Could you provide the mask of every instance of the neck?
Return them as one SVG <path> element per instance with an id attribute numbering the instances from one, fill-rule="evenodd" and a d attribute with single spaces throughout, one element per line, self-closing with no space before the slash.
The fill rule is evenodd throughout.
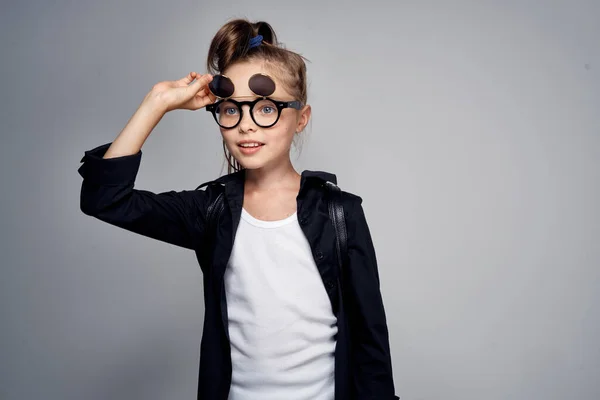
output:
<path id="1" fill-rule="evenodd" d="M 249 169 L 245 170 L 245 185 L 248 190 L 255 191 L 261 191 L 278 189 L 293 186 L 299 186 L 300 175 L 294 168 L 289 158 L 286 163 L 281 163 L 274 167 L 267 166 L 256 169 Z"/>

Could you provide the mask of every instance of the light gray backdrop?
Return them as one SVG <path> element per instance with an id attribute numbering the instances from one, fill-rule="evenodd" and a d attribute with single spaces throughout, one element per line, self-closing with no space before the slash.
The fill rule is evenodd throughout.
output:
<path id="1" fill-rule="evenodd" d="M 361 195 L 375 241 L 389 323 L 397 393 L 405 400 L 515 399 L 593 400 L 600 398 L 600 186 L 600 5 L 598 1 L 395 2 L 253 1 L 86 1 L 3 1 L 0 14 L 1 71 L 0 78 L 1 163 L 0 398 L 4 400 L 52 399 L 195 399 L 203 307 L 200 269 L 192 252 L 131 234 L 83 215 L 79 209 L 79 161 L 85 150 L 113 140 L 154 83 L 203 70 L 209 42 L 218 28 L 232 16 L 270 21 L 286 45 L 309 58 L 310 100 L 315 114 L 296 167 L 334 171 L 344 189 Z M 163 119 L 147 142 L 136 187 L 156 191 L 191 188 L 222 173 L 222 157 L 218 130 L 207 112 L 174 111 Z"/>

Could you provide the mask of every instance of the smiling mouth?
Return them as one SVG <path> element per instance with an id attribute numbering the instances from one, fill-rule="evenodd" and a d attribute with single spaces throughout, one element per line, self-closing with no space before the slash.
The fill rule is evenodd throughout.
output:
<path id="1" fill-rule="evenodd" d="M 242 143 L 238 144 L 238 147 L 243 148 L 250 148 L 248 149 L 256 148 L 264 146 L 264 144 L 263 143 L 255 142 L 253 143 Z"/>

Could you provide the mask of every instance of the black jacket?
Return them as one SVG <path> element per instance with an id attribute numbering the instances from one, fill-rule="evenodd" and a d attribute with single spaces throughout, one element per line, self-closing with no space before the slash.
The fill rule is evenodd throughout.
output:
<path id="1" fill-rule="evenodd" d="M 138 154 L 108 159 L 102 158 L 110 143 L 85 152 L 79 172 L 83 179 L 80 203 L 82 211 L 103 221 L 139 234 L 186 248 L 194 250 L 203 273 L 205 311 L 203 334 L 201 342 L 198 390 L 198 400 L 226 400 L 229 392 L 232 371 L 228 333 L 228 322 L 224 283 L 224 274 L 231 252 L 242 209 L 244 188 L 244 171 L 223 176 L 207 185 L 205 190 L 170 191 L 158 194 L 133 188 L 141 160 L 141 150 Z M 300 225 L 311 247 L 315 261 L 338 322 L 338 331 L 335 355 L 335 400 L 357 399 L 390 400 L 395 398 L 387 325 L 381 294 L 375 253 L 360 197 L 346 192 L 342 196 L 348 233 L 348 262 L 339 281 L 337 276 L 334 228 L 330 221 L 322 187 L 325 181 L 337 182 L 334 175 L 322 172 L 304 171 L 301 178 L 301 186 L 297 199 L 297 213 Z M 214 233 L 207 226 L 207 208 L 223 189 L 225 196 L 225 208 Z"/>

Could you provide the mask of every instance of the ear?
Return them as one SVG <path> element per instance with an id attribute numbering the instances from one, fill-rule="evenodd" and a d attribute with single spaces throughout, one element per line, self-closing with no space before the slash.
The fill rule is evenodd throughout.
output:
<path id="1" fill-rule="evenodd" d="M 296 133 L 299 133 L 303 131 L 308 123 L 310 119 L 311 115 L 311 107 L 310 105 L 306 105 L 300 110 L 296 129 Z"/>

